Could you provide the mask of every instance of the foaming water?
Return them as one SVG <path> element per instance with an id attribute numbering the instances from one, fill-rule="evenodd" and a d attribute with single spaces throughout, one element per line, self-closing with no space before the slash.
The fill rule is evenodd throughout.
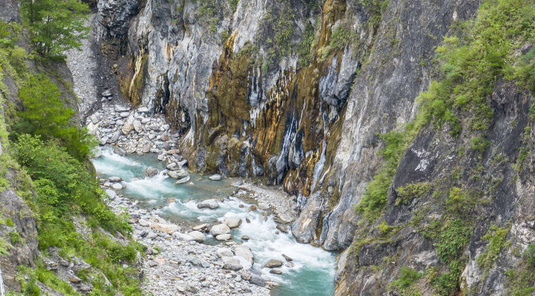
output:
<path id="1" fill-rule="evenodd" d="M 231 186 L 232 180 L 226 179 L 217 182 L 211 181 L 202 176 L 191 174 L 191 180 L 188 184 L 174 185 L 175 180 L 168 177 L 163 163 L 159 162 L 154 155 L 122 157 L 114 153 L 111 148 L 104 148 L 101 157 L 92 161 L 98 173 L 105 177 L 117 176 L 123 179 L 123 183 L 126 187 L 121 193 L 126 196 L 140 201 L 140 205 L 149 208 L 158 208 L 157 214 L 171 221 L 193 225 L 200 223 L 215 223 L 230 217 L 238 217 L 242 219 L 242 225 L 231 232 L 237 240 L 245 235 L 251 239 L 242 243 L 252 249 L 255 260 L 253 268 L 261 272 L 265 278 L 278 282 L 280 286 L 272 290 L 272 295 L 279 296 L 302 295 L 331 295 L 335 292 L 333 280 L 335 275 L 336 254 L 328 252 L 310 245 L 297 243 L 291 234 L 280 233 L 276 228 L 276 224 L 271 214 L 261 210 L 249 211 L 250 204 L 234 197 L 227 198 L 235 190 Z M 291 266 L 284 265 L 280 268 L 282 275 L 269 274 L 269 269 L 261 267 L 269 260 L 276 259 L 286 263 L 282 253 L 292 258 Z M 197 208 L 197 204 L 200 200 L 216 198 L 220 207 L 214 210 Z M 145 177 L 144 172 L 149 165 L 161 171 L 153 177 Z M 209 239 L 206 243 L 215 244 L 219 243 L 213 239 Z M 218 199 L 224 199 L 223 203 Z"/>
<path id="2" fill-rule="evenodd" d="M 5 296 L 5 292 L 3 280 L 1 268 L 0 269 L 0 296 Z"/>

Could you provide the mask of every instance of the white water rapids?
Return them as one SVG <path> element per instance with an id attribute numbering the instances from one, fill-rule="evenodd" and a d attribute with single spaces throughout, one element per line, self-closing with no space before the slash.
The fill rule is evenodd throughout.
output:
<path id="1" fill-rule="evenodd" d="M 231 231 L 237 242 L 242 243 L 250 248 L 254 254 L 255 262 L 253 268 L 261 272 L 264 277 L 279 283 L 281 286 L 271 291 L 273 296 L 280 296 L 300 295 L 305 296 L 324 296 L 333 294 L 336 258 L 336 254 L 328 252 L 310 245 L 297 243 L 291 234 L 279 233 L 276 228 L 277 224 L 269 212 L 259 210 L 255 211 L 248 211 L 250 203 L 235 197 L 227 197 L 237 189 L 229 185 L 234 181 L 228 180 L 214 182 L 205 177 L 191 174 L 191 184 L 174 185 L 173 180 L 167 177 L 164 170 L 163 163 L 157 161 L 153 155 L 122 157 L 105 148 L 101 157 L 93 160 L 96 170 L 103 177 L 117 176 L 122 178 L 127 188 L 120 192 L 129 198 L 137 200 L 148 209 L 157 208 L 156 213 L 166 219 L 171 221 L 193 225 L 203 223 L 215 224 L 229 217 L 239 217 L 244 221 L 240 227 Z M 282 275 L 274 275 L 269 273 L 269 269 L 261 267 L 271 259 L 284 260 L 282 253 L 293 259 L 293 267 L 282 266 Z M 213 198 L 214 196 L 224 198 L 219 208 L 214 210 L 204 209 L 198 209 L 196 205 L 199 200 Z M 153 177 L 144 177 L 144 171 L 149 166 L 158 168 L 161 172 Z M 245 235 L 252 239 L 242 242 L 239 238 Z M 215 244 L 219 243 L 211 237 L 206 243 Z"/>

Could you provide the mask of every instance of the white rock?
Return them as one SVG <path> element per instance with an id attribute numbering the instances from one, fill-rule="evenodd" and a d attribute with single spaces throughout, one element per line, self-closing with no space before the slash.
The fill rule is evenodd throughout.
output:
<path id="1" fill-rule="evenodd" d="M 226 248 L 218 248 L 216 251 L 217 256 L 221 258 L 224 257 L 230 257 L 234 256 L 234 255 L 230 249 Z"/>
<path id="2" fill-rule="evenodd" d="M 112 186 L 112 188 L 116 190 L 120 190 L 124 188 L 124 186 L 120 183 L 114 183 Z"/>
<path id="3" fill-rule="evenodd" d="M 180 179 L 175 182 L 175 186 L 176 185 L 184 184 L 190 181 L 190 176 L 186 176 L 186 177 Z"/>
<path id="4" fill-rule="evenodd" d="M 225 223 L 228 227 L 232 229 L 232 228 L 236 228 L 240 226 L 242 222 L 242 220 L 238 217 L 230 217 L 225 219 Z"/>
<path id="5" fill-rule="evenodd" d="M 140 219 L 138 223 L 142 226 L 144 227 L 148 227 L 150 226 L 150 222 L 144 219 Z"/>
<path id="6" fill-rule="evenodd" d="M 209 179 L 213 181 L 218 181 L 222 180 L 222 176 L 219 174 L 215 174 L 209 177 Z"/>
<path id="7" fill-rule="evenodd" d="M 187 234 L 193 238 L 193 240 L 194 240 L 198 242 L 203 242 L 205 238 L 205 235 L 202 233 L 198 231 L 192 231 Z"/>
<path id="8" fill-rule="evenodd" d="M 213 226 L 210 232 L 213 236 L 217 236 L 221 234 L 225 234 L 230 233 L 230 228 L 225 224 L 220 224 Z"/>
<path id="9" fill-rule="evenodd" d="M 254 257 L 249 247 L 242 245 L 240 245 L 235 247 L 235 252 L 236 256 L 240 257 L 244 259 L 251 265 L 254 263 Z"/>
<path id="10" fill-rule="evenodd" d="M 146 113 L 150 110 L 146 107 L 140 107 L 139 109 L 138 107 L 138 112 L 142 113 Z"/>
<path id="11" fill-rule="evenodd" d="M 229 234 L 220 234 L 215 237 L 216 240 L 221 241 L 226 241 L 230 239 L 231 239 L 231 235 Z"/>
<path id="12" fill-rule="evenodd" d="M 144 130 L 143 129 L 141 122 L 138 120 L 136 120 L 133 122 L 133 126 L 136 132 L 140 133 Z"/>
<path id="13" fill-rule="evenodd" d="M 215 199 L 207 199 L 209 200 L 205 200 L 198 204 L 197 203 L 197 208 L 201 209 L 205 208 L 214 209 L 219 208 L 219 205 Z"/>

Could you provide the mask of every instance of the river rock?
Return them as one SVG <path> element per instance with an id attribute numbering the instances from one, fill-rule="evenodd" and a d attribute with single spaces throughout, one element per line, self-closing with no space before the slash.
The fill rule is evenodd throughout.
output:
<path id="1" fill-rule="evenodd" d="M 219 174 L 215 174 L 209 177 L 209 179 L 213 181 L 218 181 L 222 180 L 222 176 Z"/>
<path id="2" fill-rule="evenodd" d="M 236 246 L 235 251 L 235 255 L 239 257 L 243 258 L 252 265 L 254 262 L 254 257 L 249 247 L 242 245 L 238 245 L 240 246 Z"/>
<path id="3" fill-rule="evenodd" d="M 180 169 L 181 167 L 178 163 L 174 162 L 168 164 L 167 163 L 166 168 L 171 171 L 176 171 Z"/>
<path id="4" fill-rule="evenodd" d="M 282 254 L 282 255 L 286 261 L 290 262 L 294 260 L 290 257 L 284 254 Z"/>
<path id="5" fill-rule="evenodd" d="M 216 251 L 217 256 L 221 258 L 224 257 L 230 257 L 234 256 L 231 250 L 227 248 L 218 248 Z"/>
<path id="6" fill-rule="evenodd" d="M 174 178 L 172 179 L 177 179 L 182 178 L 184 177 L 180 177 L 178 173 L 179 172 L 173 171 L 168 171 L 167 173 L 169 177 Z"/>
<path id="7" fill-rule="evenodd" d="M 224 257 L 220 258 L 222 259 L 224 263 L 223 268 L 224 269 L 236 271 L 243 269 L 243 267 L 238 259 L 234 257 Z"/>
<path id="8" fill-rule="evenodd" d="M 220 234 L 215 237 L 216 240 L 221 241 L 226 241 L 232 238 L 233 237 L 229 234 Z"/>
<path id="9" fill-rule="evenodd" d="M 206 208 L 210 209 L 214 209 L 219 208 L 219 205 L 215 199 L 208 199 L 210 200 L 205 200 L 197 204 L 197 208 L 202 209 Z"/>
<path id="10" fill-rule="evenodd" d="M 232 229 L 235 228 L 239 227 L 242 223 L 242 220 L 238 217 L 230 217 L 225 219 L 225 223 L 228 227 Z"/>
<path id="11" fill-rule="evenodd" d="M 108 98 L 109 97 L 113 96 L 112 92 L 110 91 L 112 90 L 106 90 L 100 94 L 102 95 L 100 96 Z"/>
<path id="12" fill-rule="evenodd" d="M 193 238 L 193 240 L 194 240 L 198 242 L 203 242 L 205 238 L 205 235 L 201 232 L 197 231 L 193 231 L 187 234 Z"/>
<path id="13" fill-rule="evenodd" d="M 138 223 L 142 226 L 144 227 L 148 227 L 150 226 L 150 222 L 144 219 L 140 219 Z"/>
<path id="14" fill-rule="evenodd" d="M 118 190 L 124 189 L 124 186 L 120 183 L 114 183 L 112 186 L 113 189 Z"/>
<path id="15" fill-rule="evenodd" d="M 208 228 L 208 224 L 204 223 L 205 224 L 201 224 L 193 227 L 192 229 L 196 231 L 206 230 Z"/>
<path id="16" fill-rule="evenodd" d="M 122 181 L 122 178 L 120 177 L 113 176 L 115 177 L 110 177 L 108 180 L 113 183 L 120 182 Z"/>
<path id="17" fill-rule="evenodd" d="M 135 130 L 137 133 L 141 133 L 143 130 L 143 128 L 141 122 L 139 120 L 135 120 L 133 123 L 133 126 Z"/>
<path id="18" fill-rule="evenodd" d="M 148 113 L 149 111 L 150 110 L 146 107 L 140 107 L 139 109 L 138 107 L 138 112 L 143 113 Z"/>
<path id="19" fill-rule="evenodd" d="M 158 174 L 158 170 L 152 167 L 148 167 L 145 172 L 145 176 L 150 177 L 152 177 Z"/>
<path id="20" fill-rule="evenodd" d="M 246 235 L 245 235 L 240 238 L 244 241 L 246 241 L 250 240 L 250 237 Z"/>
<path id="21" fill-rule="evenodd" d="M 258 286 L 264 287 L 266 285 L 266 281 L 260 275 L 252 274 L 249 280 L 249 282 Z"/>
<path id="22" fill-rule="evenodd" d="M 225 234 L 230 233 L 230 228 L 225 224 L 219 224 L 214 226 L 213 226 L 210 231 L 210 232 L 213 236 L 217 236 L 221 234 Z"/>
<path id="23" fill-rule="evenodd" d="M 169 234 L 173 234 L 177 229 L 178 231 L 178 226 L 171 224 L 155 223 L 151 225 L 151 228 L 157 231 L 158 231 Z"/>
<path id="24" fill-rule="evenodd" d="M 115 146 L 114 150 L 114 154 L 115 153 L 119 155 L 124 157 L 126 155 L 126 151 L 123 149 L 117 146 Z"/>
<path id="25" fill-rule="evenodd" d="M 271 269 L 270 272 L 271 274 L 275 274 L 278 275 L 282 274 L 282 271 L 279 269 L 273 268 L 275 269 Z"/>
<path id="26" fill-rule="evenodd" d="M 134 128 L 133 125 L 127 122 L 126 122 L 121 129 L 121 131 L 122 131 L 124 135 L 128 135 L 133 128 Z"/>
<path id="27" fill-rule="evenodd" d="M 175 182 L 175 186 L 176 185 L 184 184 L 190 181 L 190 176 L 186 176 L 186 177 L 181 178 Z"/>
<path id="28" fill-rule="evenodd" d="M 271 259 L 262 267 L 267 268 L 277 268 L 282 266 L 283 264 L 283 262 L 279 260 L 273 259 Z"/>
<path id="29" fill-rule="evenodd" d="M 284 233 L 288 233 L 288 230 L 286 226 L 284 225 L 279 224 L 276 226 L 276 230 L 277 229 L 282 232 Z"/>

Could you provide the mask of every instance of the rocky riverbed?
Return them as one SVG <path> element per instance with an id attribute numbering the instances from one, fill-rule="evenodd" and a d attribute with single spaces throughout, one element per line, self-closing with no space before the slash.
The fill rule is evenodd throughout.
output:
<path id="1" fill-rule="evenodd" d="M 149 294 L 158 295 L 175 295 L 179 294 L 190 295 L 269 295 L 269 287 L 276 284 L 265 280 L 260 274 L 249 269 L 254 261 L 253 256 L 250 249 L 233 241 L 229 241 L 217 246 L 200 243 L 211 232 L 207 230 L 216 228 L 205 225 L 200 225 L 195 232 L 200 233 L 201 237 L 187 234 L 189 231 L 167 221 L 155 214 L 139 207 L 136 202 L 108 190 L 110 207 L 118 214 L 128 213 L 133 229 L 133 238 L 147 247 L 146 261 L 144 259 L 142 269 L 144 276 L 143 287 Z"/>

